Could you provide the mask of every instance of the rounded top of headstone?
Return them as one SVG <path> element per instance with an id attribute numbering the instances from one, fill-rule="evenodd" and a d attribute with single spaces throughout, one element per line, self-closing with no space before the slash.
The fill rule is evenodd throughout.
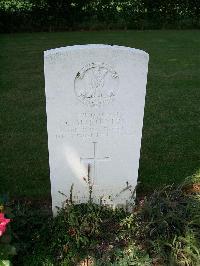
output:
<path id="1" fill-rule="evenodd" d="M 112 49 L 121 51 L 125 51 L 133 53 L 141 54 L 142 56 L 146 57 L 147 61 L 149 58 L 149 54 L 146 52 L 142 50 L 134 48 L 123 46 L 116 45 L 100 44 L 87 44 L 85 45 L 76 45 L 63 47 L 52 49 L 51 49 L 44 51 L 44 55 L 45 57 L 53 54 L 65 52 L 70 51 L 82 50 L 93 49 Z"/>

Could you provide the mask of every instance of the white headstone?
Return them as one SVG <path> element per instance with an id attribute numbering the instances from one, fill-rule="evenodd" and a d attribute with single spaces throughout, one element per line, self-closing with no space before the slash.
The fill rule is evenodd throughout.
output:
<path id="1" fill-rule="evenodd" d="M 88 200 L 88 169 L 89 167 L 90 185 L 92 189 L 92 195 L 94 202 L 99 202 L 100 198 L 113 205 L 126 204 L 137 183 L 141 141 L 145 98 L 149 55 L 145 52 L 137 49 L 121 46 L 99 45 L 76 45 L 49 50 L 44 52 L 44 62 L 47 118 L 48 140 L 51 187 L 53 212 L 57 212 L 55 206 L 61 207 L 65 197 L 57 191 L 69 195 L 73 183 L 73 194 L 75 202 L 84 202 Z"/>

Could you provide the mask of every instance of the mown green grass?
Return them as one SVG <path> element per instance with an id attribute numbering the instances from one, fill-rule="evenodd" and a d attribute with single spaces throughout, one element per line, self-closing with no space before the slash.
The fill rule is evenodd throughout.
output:
<path id="1" fill-rule="evenodd" d="M 142 49 L 150 53 L 150 58 L 146 102 L 142 144 L 139 175 L 142 185 L 140 190 L 142 193 L 149 192 L 155 188 L 167 183 L 178 183 L 186 177 L 195 173 L 200 170 L 200 31 L 122 31 L 120 32 L 78 32 L 13 34 L 0 36 L 0 79 L 1 133 L 0 188 L 0 193 L 10 192 L 11 197 L 27 197 L 44 198 L 50 195 L 50 190 L 46 125 L 45 101 L 43 67 L 43 51 L 50 48 L 76 44 L 99 43 L 118 44 Z"/>

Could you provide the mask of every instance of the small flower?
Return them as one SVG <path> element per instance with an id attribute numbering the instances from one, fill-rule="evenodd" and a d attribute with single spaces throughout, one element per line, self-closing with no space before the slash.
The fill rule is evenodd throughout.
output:
<path id="1" fill-rule="evenodd" d="M 143 207 L 145 202 L 145 200 L 143 199 L 139 201 L 139 206 Z"/>
<path id="2" fill-rule="evenodd" d="M 70 236 L 75 236 L 76 234 L 76 230 L 74 228 L 70 228 L 68 232 Z"/>
<path id="3" fill-rule="evenodd" d="M 0 213 L 0 236 L 2 236 L 6 230 L 6 227 L 7 225 L 10 221 L 10 219 L 6 219 L 4 216 L 4 213 Z"/>
<path id="4" fill-rule="evenodd" d="M 0 212 L 3 212 L 4 206 L 2 205 L 0 205 Z"/>

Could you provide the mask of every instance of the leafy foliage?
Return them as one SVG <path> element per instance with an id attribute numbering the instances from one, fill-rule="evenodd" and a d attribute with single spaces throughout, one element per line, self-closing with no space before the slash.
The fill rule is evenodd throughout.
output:
<path id="1" fill-rule="evenodd" d="M 190 184 L 188 178 L 180 187 L 176 188 L 172 186 L 168 186 L 159 191 L 155 191 L 151 197 L 147 200 L 146 200 L 144 205 L 137 217 L 139 222 L 138 232 L 139 238 L 144 244 L 149 253 L 154 257 L 158 257 L 162 261 L 164 265 L 200 265 L 200 194 L 192 191 L 190 192 L 186 189 Z M 191 179 L 192 183 L 193 179 Z"/>
<path id="2" fill-rule="evenodd" d="M 161 0 L 157 1 L 147 0 L 135 0 L 131 1 L 127 0 L 115 0 L 111 1 L 107 0 L 86 0 L 88 1 L 77 0 L 1 0 L 0 4 L 0 8 L 2 31 L 37 30 L 47 30 L 78 29 L 98 29 L 127 28 L 131 29 L 162 28 L 190 28 L 192 27 L 199 28 L 200 24 L 199 18 L 200 12 L 200 7 L 197 0 L 188 1 L 186 0 L 181 1 L 177 0 L 175 1 L 169 0 L 165 1 Z"/>
<path id="3" fill-rule="evenodd" d="M 18 228 L 15 228 L 19 241 L 19 253 L 18 257 L 15 261 L 15 265 L 81 265 L 87 261 L 89 265 L 94 265 L 98 266 L 105 265 L 138 265 L 185 265 L 198 266 L 200 262 L 200 193 L 189 189 L 192 184 L 199 184 L 199 178 L 196 176 L 186 180 L 180 187 L 168 186 L 139 201 L 132 212 L 128 212 L 123 209 L 113 209 L 107 206 L 99 205 L 94 204 L 91 200 L 87 203 L 75 205 L 72 201 L 70 196 L 66 201 L 65 207 L 59 209 L 58 214 L 55 218 L 48 217 L 48 212 L 44 216 L 44 211 L 39 210 L 30 212 L 27 207 L 18 208 L 16 219 L 21 222 Z M 22 246 L 26 243 L 25 247 Z"/>

